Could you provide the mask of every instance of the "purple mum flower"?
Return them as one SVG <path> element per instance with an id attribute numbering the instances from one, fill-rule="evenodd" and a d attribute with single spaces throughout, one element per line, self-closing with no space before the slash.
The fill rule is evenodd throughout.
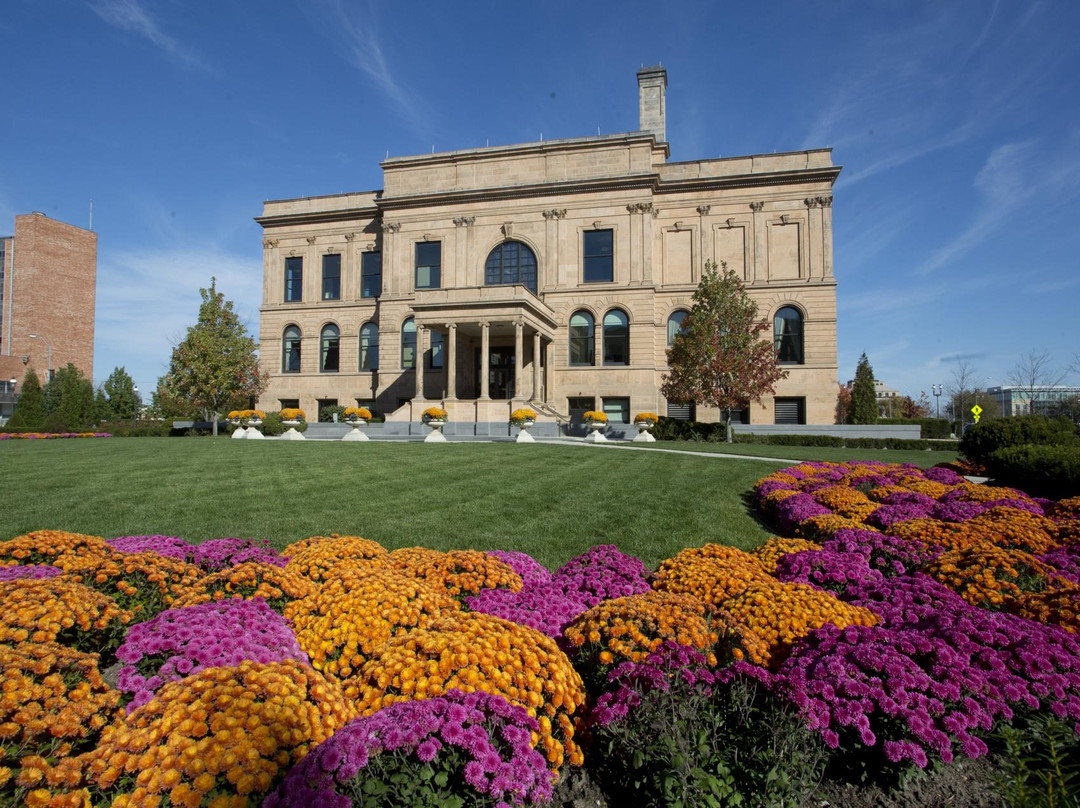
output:
<path id="1" fill-rule="evenodd" d="M 152 552 L 163 556 L 191 562 L 195 547 L 180 537 L 160 535 L 135 535 L 119 537 L 107 541 L 116 551 L 124 553 L 133 553 Z"/>

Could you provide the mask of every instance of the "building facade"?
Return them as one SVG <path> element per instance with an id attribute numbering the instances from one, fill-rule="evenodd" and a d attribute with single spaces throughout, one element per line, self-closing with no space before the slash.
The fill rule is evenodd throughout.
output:
<path id="1" fill-rule="evenodd" d="M 640 410 L 715 421 L 717 411 L 665 402 L 659 391 L 671 338 L 677 333 L 707 262 L 723 263 L 738 273 L 772 330 L 778 355 L 788 373 L 773 396 L 743 413 L 751 423 L 833 423 L 836 400 L 836 286 L 832 263 L 832 188 L 839 172 L 828 149 L 671 163 L 665 129 L 667 75 L 662 67 L 638 72 L 640 131 L 389 159 L 382 163 L 384 187 L 377 191 L 265 202 L 263 214 L 264 282 L 260 321 L 260 360 L 271 381 L 259 404 L 264 410 L 299 405 L 311 418 L 324 406 L 372 405 L 390 421 L 415 421 L 426 405 L 443 404 L 456 424 L 505 425 L 511 409 L 529 404 L 546 419 L 573 417 L 588 409 L 605 410 L 613 422 L 627 422 Z"/>
<path id="2" fill-rule="evenodd" d="M 1056 415 L 1064 404 L 1073 399 L 1080 398 L 1080 387 L 1072 386 L 1057 385 L 1029 387 L 1009 386 L 990 387 L 985 390 L 986 395 L 993 397 L 1000 405 L 1001 414 L 1005 416 L 1013 416 L 1035 414 L 1050 416 Z"/>
<path id="3" fill-rule="evenodd" d="M 4 381 L 0 405 L 0 418 L 6 418 L 27 368 L 33 368 L 44 385 L 58 368 L 72 363 L 89 378 L 93 379 L 93 359 L 96 285 L 97 233 L 64 223 L 36 212 L 15 217 L 14 236 L 0 238 L 0 380 Z"/>

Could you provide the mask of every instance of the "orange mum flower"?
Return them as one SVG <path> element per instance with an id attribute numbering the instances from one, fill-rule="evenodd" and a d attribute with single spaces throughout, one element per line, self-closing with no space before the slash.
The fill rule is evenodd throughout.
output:
<path id="1" fill-rule="evenodd" d="M 820 544 L 805 539 L 774 537 L 750 551 L 751 555 L 755 557 L 765 570 L 771 574 L 775 572 L 778 560 L 785 555 L 806 550 L 818 550 L 822 548 Z"/>
<path id="2" fill-rule="evenodd" d="M 978 543 L 971 546 L 944 553 L 924 566 L 923 571 L 955 591 L 973 605 L 989 609 L 1002 609 L 1010 606 L 1028 592 L 1042 592 L 1057 581 L 1053 568 L 1026 552 L 1000 548 L 988 543 Z"/>
<path id="3" fill-rule="evenodd" d="M 204 572 L 198 567 L 181 560 L 146 552 L 133 554 L 115 553 L 109 556 L 89 556 L 69 565 L 66 575 L 69 579 L 86 585 L 109 596 L 123 609 L 130 611 L 138 622 L 148 620 L 173 605 L 174 601 L 186 594 L 196 582 L 204 576 Z"/>
<path id="4" fill-rule="evenodd" d="M 335 536 L 329 538 L 314 537 L 304 540 L 310 544 L 304 545 L 301 541 L 287 548 L 290 558 L 286 568 L 308 578 L 314 582 L 320 583 L 328 578 L 327 573 L 335 566 L 346 560 L 354 560 L 370 562 L 374 566 L 384 566 L 388 554 L 386 549 L 376 542 L 356 536 Z"/>
<path id="5" fill-rule="evenodd" d="M 66 569 L 72 564 L 92 556 L 109 556 L 115 553 L 105 540 L 100 537 L 62 531 L 42 530 L 28 533 L 0 543 L 0 560 L 11 561 L 25 565 L 46 564 Z"/>
<path id="6" fill-rule="evenodd" d="M 476 594 L 485 589 L 507 589 L 511 591 L 520 591 L 523 585 L 520 577 L 509 565 L 495 557 L 483 552 L 474 550 L 454 550 L 443 552 L 417 547 L 396 550 L 389 554 L 388 561 L 389 566 L 411 576 L 422 579 L 429 584 L 443 589 L 452 596 L 462 599 L 467 596 Z"/>
<path id="7" fill-rule="evenodd" d="M 281 614 L 288 603 L 312 594 L 318 588 L 311 580 L 287 568 L 282 568 L 275 565 L 253 562 L 246 562 L 203 577 L 192 585 L 187 593 L 174 602 L 175 608 L 231 598 L 250 599 L 258 597 L 265 599 L 268 605 Z"/>
<path id="8" fill-rule="evenodd" d="M 10 644 L 55 642 L 81 651 L 111 656 L 122 640 L 125 624 L 131 621 L 131 614 L 120 609 L 112 599 L 88 587 L 60 577 L 50 579 L 28 580 L 0 583 L 0 643 Z"/>
<path id="9" fill-rule="evenodd" d="M 699 548 L 689 548 L 662 562 L 657 572 L 653 585 L 656 590 L 692 595 L 706 605 L 713 608 L 720 607 L 727 599 L 741 591 L 751 584 L 768 578 L 766 571 L 754 556 L 737 548 L 709 543 Z"/>
<path id="10" fill-rule="evenodd" d="M 1014 612 L 1022 617 L 1043 623 L 1056 625 L 1071 633 L 1080 634 L 1080 587 L 1070 586 L 1037 593 L 1024 593 L 1014 604 Z"/>

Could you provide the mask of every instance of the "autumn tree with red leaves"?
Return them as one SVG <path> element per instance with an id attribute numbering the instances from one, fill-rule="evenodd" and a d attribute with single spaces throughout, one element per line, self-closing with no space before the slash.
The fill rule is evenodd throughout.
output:
<path id="1" fill-rule="evenodd" d="M 731 411 L 775 393 L 774 383 L 788 375 L 778 365 L 772 341 L 761 335 L 769 329 L 769 324 L 758 319 L 758 308 L 735 273 L 724 263 L 718 268 L 715 262 L 706 262 L 701 282 L 694 294 L 692 307 L 667 352 L 670 372 L 664 375 L 661 391 L 668 400 L 680 404 L 709 404 L 722 410 L 727 424 L 727 442 L 732 442 Z"/>

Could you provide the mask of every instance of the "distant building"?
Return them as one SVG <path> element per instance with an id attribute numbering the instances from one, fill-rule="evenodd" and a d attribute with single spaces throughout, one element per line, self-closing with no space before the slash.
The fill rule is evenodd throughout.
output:
<path id="1" fill-rule="evenodd" d="M 772 395 L 741 414 L 749 423 L 832 424 L 836 405 L 836 283 L 833 273 L 832 187 L 840 172 L 827 149 L 670 163 L 666 131 L 666 70 L 657 66 L 638 71 L 640 130 L 631 133 L 544 141 L 386 159 L 383 190 L 265 202 L 263 213 L 264 282 L 259 339 L 262 365 L 270 382 L 258 405 L 265 410 L 298 405 L 311 417 L 327 406 L 371 405 L 391 421 L 415 421 L 424 407 L 440 402 L 458 429 L 472 422 L 477 435 L 505 425 L 513 408 L 533 405 L 545 421 L 602 409 L 614 423 L 626 423 L 639 411 L 716 421 L 717 410 L 665 401 L 659 391 L 669 344 L 680 328 L 707 261 L 724 262 L 743 279 L 788 374 Z"/>
<path id="2" fill-rule="evenodd" d="M 995 399 L 1000 405 L 1002 415 L 1011 416 L 1033 414 L 1052 415 L 1061 402 L 1080 396 L 1080 387 L 1062 386 L 1039 386 L 1033 387 L 1003 386 L 986 388 L 985 394 Z"/>
<path id="3" fill-rule="evenodd" d="M 56 369 L 72 363 L 89 378 L 93 379 L 93 362 L 97 245 L 97 233 L 51 219 L 40 212 L 16 216 L 14 236 L 0 238 L 0 419 L 6 421 L 27 368 L 33 367 L 43 385 Z"/>

